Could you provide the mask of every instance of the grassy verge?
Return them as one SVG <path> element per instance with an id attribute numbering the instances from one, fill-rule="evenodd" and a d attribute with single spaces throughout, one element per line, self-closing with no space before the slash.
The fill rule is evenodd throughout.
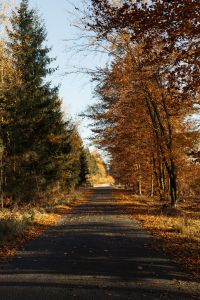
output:
<path id="1" fill-rule="evenodd" d="M 123 208 L 126 211 L 133 217 L 141 222 L 143 226 L 159 239 L 158 247 L 162 247 L 164 251 L 180 264 L 192 275 L 198 280 L 200 280 L 200 212 L 199 199 L 185 199 L 180 201 L 177 209 L 162 209 L 163 204 L 159 200 L 151 198 L 124 194 L 120 191 L 116 191 L 115 196 L 118 202 Z"/>
<path id="2" fill-rule="evenodd" d="M 63 215 L 67 214 L 75 207 L 86 201 L 88 197 L 93 191 L 88 190 L 84 190 L 67 195 L 63 195 L 57 196 L 55 200 L 50 202 L 50 205 L 44 204 L 44 202 L 42 206 L 37 205 L 31 206 L 30 205 L 17 207 L 10 209 L 5 209 L 2 211 L 0 211 L 0 261 L 3 261 L 12 256 L 15 255 L 16 251 L 23 248 L 24 244 L 29 240 L 37 237 L 43 233 L 46 229 L 55 224 L 62 219 Z"/>

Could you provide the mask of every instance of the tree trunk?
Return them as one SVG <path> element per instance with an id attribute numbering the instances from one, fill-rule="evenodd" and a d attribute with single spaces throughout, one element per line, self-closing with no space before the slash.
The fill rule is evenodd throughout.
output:
<path id="1" fill-rule="evenodd" d="M 170 190 L 171 206 L 175 206 L 177 201 L 177 187 L 175 169 L 175 163 L 172 154 L 172 135 L 171 131 L 170 118 L 166 106 L 164 106 L 164 110 L 166 114 L 167 125 L 168 125 L 166 129 L 163 125 L 161 117 L 157 106 L 155 102 L 151 99 L 150 95 L 149 94 L 146 98 L 146 102 L 148 111 L 153 125 L 154 132 L 157 142 L 162 159 L 163 162 L 166 168 L 168 175 L 170 179 Z"/>
<path id="2" fill-rule="evenodd" d="M 166 197 L 166 189 L 165 178 L 165 174 L 164 165 L 162 161 L 160 164 L 160 199 L 161 201 L 165 199 Z"/>
<path id="3" fill-rule="evenodd" d="M 151 182 L 151 197 L 155 196 L 154 195 L 154 176 L 153 171 L 152 169 Z"/>
<path id="4" fill-rule="evenodd" d="M 0 164 L 0 194 L 1 206 L 2 211 L 4 207 L 4 202 L 3 187 L 3 155 L 1 155 Z"/>
<path id="5" fill-rule="evenodd" d="M 137 164 L 138 174 L 138 193 L 141 197 L 142 193 L 142 185 L 141 170 L 141 165 L 139 164 Z"/>
<path id="6" fill-rule="evenodd" d="M 175 207 L 177 202 L 177 184 L 175 168 L 174 162 L 172 160 L 171 164 L 171 168 L 169 176 L 170 184 L 170 188 L 169 186 L 170 190 L 171 204 L 172 207 Z"/>

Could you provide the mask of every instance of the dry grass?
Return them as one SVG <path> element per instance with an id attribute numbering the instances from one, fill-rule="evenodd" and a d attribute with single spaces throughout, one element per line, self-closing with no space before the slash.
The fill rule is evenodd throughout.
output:
<path id="1" fill-rule="evenodd" d="M 0 260 L 4 260 L 11 256 L 15 254 L 17 250 L 23 247 L 24 243 L 28 240 L 36 237 L 40 235 L 47 227 L 52 225 L 56 223 L 59 219 L 59 215 L 54 213 L 46 213 L 45 211 L 38 208 L 32 208 L 26 211 L 25 208 L 23 208 L 12 211 L 6 210 L 0 213 Z"/>
<path id="2" fill-rule="evenodd" d="M 45 208 L 41 207 L 36 207 L 26 206 L 18 208 L 11 209 L 5 209 L 2 211 L 0 211 L 0 261 L 5 260 L 9 257 L 15 255 L 17 250 L 23 248 L 23 247 L 27 240 L 33 239 L 37 237 L 42 234 L 45 230 L 51 226 L 55 225 L 58 221 L 62 219 L 63 215 L 69 213 L 73 208 L 82 203 L 86 201 L 89 196 L 91 195 L 92 191 L 88 190 L 82 190 L 84 191 L 74 193 L 61 198 L 54 202 L 54 205 L 46 206 Z"/>
<path id="3" fill-rule="evenodd" d="M 191 274 L 198 279 L 200 279 L 200 207 L 198 199 L 185 199 L 180 201 L 176 209 L 162 209 L 163 203 L 162 203 L 156 199 L 123 194 L 119 191 L 115 191 L 115 196 L 119 204 L 135 218 L 141 222 L 143 226 L 152 232 L 160 241 L 160 245 L 166 253 L 170 255 L 174 260 L 178 262 Z"/>

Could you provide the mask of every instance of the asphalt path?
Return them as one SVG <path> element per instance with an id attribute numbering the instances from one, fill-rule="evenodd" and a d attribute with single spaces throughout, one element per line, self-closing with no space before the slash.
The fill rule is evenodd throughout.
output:
<path id="1" fill-rule="evenodd" d="M 136 300 L 143 299 L 147 300 L 170 299 L 183 300 L 200 299 L 199 286 L 161 251 L 154 248 L 155 239 L 145 230 L 141 228 L 137 221 L 132 220 L 116 203 L 112 195 L 112 189 L 96 188 L 87 203 L 80 205 L 72 213 L 65 215 L 61 223 L 47 231 L 40 237 L 29 242 L 23 251 L 19 251 L 16 256 L 8 263 L 0 265 L 0 300 L 60 300 L 81 299 L 86 300 L 129 299 Z"/>

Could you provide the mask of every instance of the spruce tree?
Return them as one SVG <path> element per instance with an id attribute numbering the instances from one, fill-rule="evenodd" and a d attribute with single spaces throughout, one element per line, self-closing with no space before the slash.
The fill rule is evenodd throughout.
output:
<path id="1" fill-rule="evenodd" d="M 87 180 L 89 173 L 89 168 L 87 158 L 86 150 L 84 149 L 83 148 L 80 158 L 80 168 L 79 183 L 82 184 L 86 183 L 87 181 Z"/>
<path id="2" fill-rule="evenodd" d="M 6 92 L 10 87 L 13 82 L 17 83 L 18 81 L 16 74 L 13 68 L 12 63 L 8 56 L 6 52 L 5 43 L 3 40 L 0 40 L 0 189 L 1 207 L 3 208 L 4 204 L 3 197 L 4 195 L 5 185 L 7 178 L 5 170 L 8 169 L 8 162 L 6 158 L 6 150 L 5 137 L 9 142 L 8 129 L 8 125 L 10 121 L 10 113 L 9 113 L 11 105 L 8 100 L 5 96 Z"/>
<path id="3" fill-rule="evenodd" d="M 78 128 L 72 124 L 73 125 L 70 137 L 70 142 L 71 150 L 68 157 L 68 161 L 69 165 L 68 170 L 68 177 L 66 183 L 68 187 L 74 188 L 82 184 L 85 179 L 85 178 L 82 177 L 82 166 L 83 168 L 82 162 L 83 144 L 77 129 Z"/>
<path id="4" fill-rule="evenodd" d="M 64 158 L 70 151 L 70 130 L 67 128 L 69 124 L 63 121 L 61 109 L 61 101 L 59 100 L 57 87 L 52 88 L 51 83 L 46 81 L 46 76 L 52 73 L 54 70 L 50 68 L 52 60 L 49 56 L 50 49 L 45 45 L 46 35 L 46 31 L 44 25 L 40 20 L 36 11 L 28 8 L 28 0 L 22 0 L 18 10 L 13 15 L 11 19 L 11 28 L 8 32 L 9 38 L 8 49 L 14 68 L 18 75 L 19 81 L 17 85 L 13 84 L 6 94 L 7 99 L 12 99 L 12 102 L 8 110 L 10 110 L 10 121 L 7 127 L 5 142 L 7 146 L 8 159 L 11 163 L 13 167 L 8 166 L 7 173 L 8 178 L 7 185 L 7 191 L 11 193 L 11 196 L 17 199 L 25 199 L 29 201 L 39 195 L 43 191 L 53 182 L 60 179 L 61 173 L 61 167 Z"/>

